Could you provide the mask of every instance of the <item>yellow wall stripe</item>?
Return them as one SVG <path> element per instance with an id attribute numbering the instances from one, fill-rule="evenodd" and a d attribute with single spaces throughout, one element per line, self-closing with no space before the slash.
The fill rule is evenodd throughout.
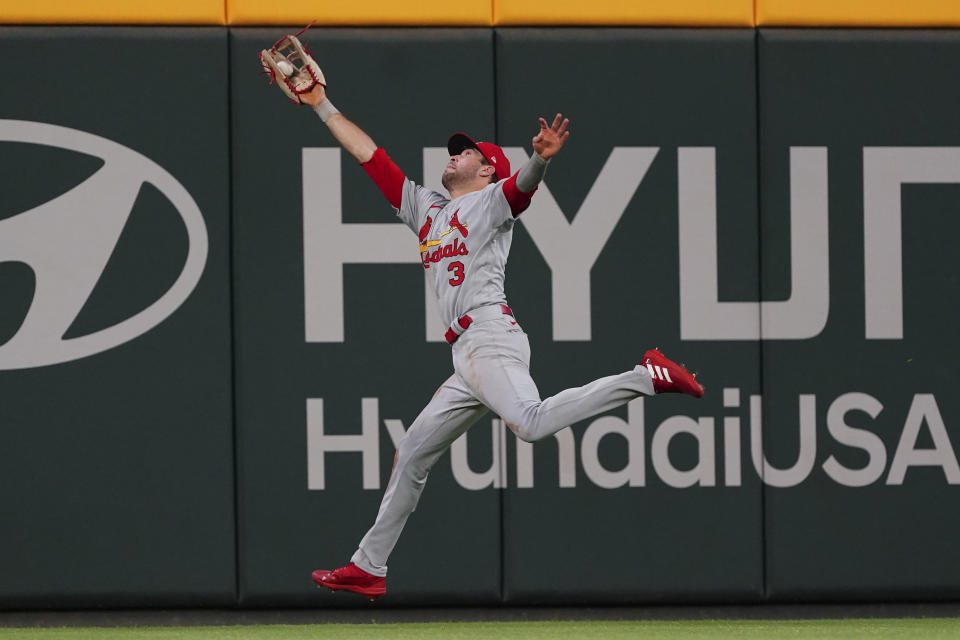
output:
<path id="1" fill-rule="evenodd" d="M 44 0 L 40 1 L 0 0 L 0 24 L 56 23 L 69 24 L 158 24 L 181 25 L 188 24 L 225 25 L 225 0 Z"/>
<path id="2" fill-rule="evenodd" d="M 773 26 L 960 27 L 960 0 L 469 0 L 465 2 L 435 0 L 401 3 L 396 0 L 285 0 L 279 3 L 262 0 L 55 0 L 36 2 L 19 0 L 0 0 L 0 24 L 58 23 L 62 24 L 277 25 L 300 25 L 315 20 L 317 26 L 521 26 L 572 25 L 730 27 Z"/>
<path id="3" fill-rule="evenodd" d="M 393 0 L 287 0 L 274 3 L 261 0 L 229 0 L 227 11 L 228 25 L 304 25 L 315 19 L 315 26 L 339 26 L 356 25 L 367 26 L 384 25 L 407 26 L 490 26 L 492 22 L 492 0 L 472 0 L 468 2 L 452 2 L 448 0 L 420 0 L 416 2 L 400 2 Z"/>
<path id="4" fill-rule="evenodd" d="M 701 26 L 754 27 L 754 0 L 494 0 L 494 25 L 600 25 Z"/>
<path id="5" fill-rule="evenodd" d="M 956 0 L 757 0 L 757 25 L 762 26 L 880 26 L 885 27 L 960 26 L 960 1 Z"/>

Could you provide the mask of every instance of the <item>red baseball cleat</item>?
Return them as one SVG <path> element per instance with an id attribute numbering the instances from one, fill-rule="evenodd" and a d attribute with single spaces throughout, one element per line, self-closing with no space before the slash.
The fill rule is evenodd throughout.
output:
<path id="1" fill-rule="evenodd" d="M 366 572 L 351 563 L 343 567 L 333 570 L 317 570 L 312 573 L 312 578 L 318 587 L 327 587 L 333 591 L 342 590 L 351 591 L 368 596 L 372 600 L 379 596 L 384 595 L 386 591 L 385 584 L 385 577 L 375 576 Z"/>
<path id="2" fill-rule="evenodd" d="M 698 398 L 704 396 L 704 387 L 696 381 L 695 376 L 689 373 L 684 367 L 673 362 L 667 358 L 657 349 L 651 349 L 645 354 L 641 364 L 647 368 L 651 375 L 656 393 L 685 393 Z"/>

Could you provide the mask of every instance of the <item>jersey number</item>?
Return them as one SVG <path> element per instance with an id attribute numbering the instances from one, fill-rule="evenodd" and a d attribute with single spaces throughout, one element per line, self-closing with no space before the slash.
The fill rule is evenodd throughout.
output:
<path id="1" fill-rule="evenodd" d="M 458 286 L 464 281 L 465 277 L 463 263 L 456 261 L 448 264 L 448 271 L 452 271 L 454 275 L 448 282 L 452 286 Z"/>

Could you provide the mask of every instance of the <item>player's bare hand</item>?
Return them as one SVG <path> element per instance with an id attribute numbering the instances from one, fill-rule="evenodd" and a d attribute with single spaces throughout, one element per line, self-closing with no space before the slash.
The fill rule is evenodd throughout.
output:
<path id="1" fill-rule="evenodd" d="M 299 95 L 301 102 L 311 107 L 315 107 L 326 99 L 325 92 L 325 88 L 322 84 L 318 84 L 308 92 Z"/>
<path id="2" fill-rule="evenodd" d="M 532 145 L 535 152 L 543 159 L 548 159 L 557 154 L 562 147 L 570 133 L 567 129 L 570 120 L 561 116 L 563 115 L 558 112 L 550 126 L 543 117 L 539 117 L 540 131 L 532 140 Z"/>

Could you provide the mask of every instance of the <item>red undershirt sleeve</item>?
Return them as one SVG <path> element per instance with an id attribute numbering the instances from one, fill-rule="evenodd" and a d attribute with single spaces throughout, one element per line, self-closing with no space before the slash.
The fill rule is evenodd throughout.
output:
<path id="1" fill-rule="evenodd" d="M 392 161 L 383 148 L 378 147 L 370 161 L 360 164 L 370 177 L 377 185 L 390 204 L 397 209 L 401 209 L 402 199 L 402 190 L 406 177 L 402 170 Z"/>
<path id="2" fill-rule="evenodd" d="M 529 192 L 523 192 L 516 186 L 517 172 L 503 183 L 503 192 L 510 207 L 513 217 L 518 216 L 527 209 L 537 188 Z"/>

